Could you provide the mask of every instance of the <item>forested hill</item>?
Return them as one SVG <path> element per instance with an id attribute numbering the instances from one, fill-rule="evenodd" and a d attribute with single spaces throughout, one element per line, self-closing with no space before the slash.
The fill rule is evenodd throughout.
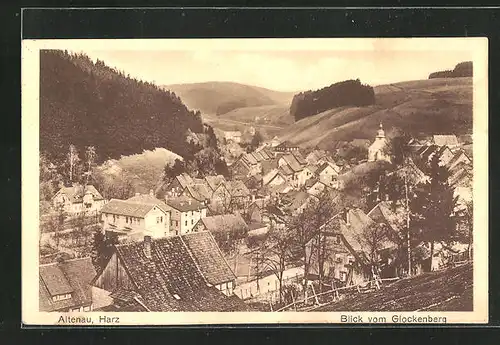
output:
<path id="1" fill-rule="evenodd" d="M 43 50 L 40 56 L 40 150 L 55 159 L 62 159 L 66 153 L 69 145 L 73 144 L 81 151 L 88 145 L 96 146 L 100 162 L 112 158 L 116 159 L 123 155 L 140 153 L 146 150 L 161 147 L 168 149 L 182 156 L 194 154 L 192 146 L 186 144 L 186 134 L 189 130 L 193 133 L 201 133 L 204 129 L 200 112 L 189 111 L 176 95 L 152 84 L 132 78 L 117 70 L 107 66 L 101 61 L 94 62 L 84 54 L 71 54 L 57 50 Z"/>
<path id="2" fill-rule="evenodd" d="M 464 62 L 458 63 L 453 70 L 449 70 L 434 72 L 430 74 L 428 78 L 430 79 L 439 78 L 453 78 L 468 77 L 472 77 L 473 75 L 473 62 L 471 61 L 466 61 Z"/>
<path id="3" fill-rule="evenodd" d="M 290 108 L 290 115 L 297 121 L 304 118 L 315 115 L 330 109 L 345 106 L 367 106 L 375 103 L 375 97 L 373 88 L 368 85 L 363 85 L 358 78 L 357 80 L 348 80 L 330 85 L 319 90 L 302 92 L 294 96 Z"/>

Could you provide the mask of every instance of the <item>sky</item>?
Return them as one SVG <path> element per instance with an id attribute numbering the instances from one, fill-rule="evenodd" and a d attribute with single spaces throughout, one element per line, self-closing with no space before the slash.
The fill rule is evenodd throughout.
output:
<path id="1" fill-rule="evenodd" d="M 155 50 L 125 49 L 121 47 L 117 49 L 80 50 L 93 59 L 103 60 L 106 64 L 123 71 L 131 76 L 160 85 L 192 83 L 214 81 L 229 81 L 263 87 L 274 90 L 294 92 L 321 88 L 343 80 L 360 78 L 361 82 L 372 86 L 410 80 L 427 79 L 429 74 L 438 70 L 451 69 L 459 62 L 472 60 L 471 52 L 464 50 L 418 50 L 414 51 L 377 49 L 365 50 L 299 50 L 272 50 L 240 49 L 236 50 L 224 49 Z"/>

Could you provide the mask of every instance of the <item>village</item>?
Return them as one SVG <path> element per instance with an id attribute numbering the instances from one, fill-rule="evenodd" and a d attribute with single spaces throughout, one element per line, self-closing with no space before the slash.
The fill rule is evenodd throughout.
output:
<path id="1" fill-rule="evenodd" d="M 41 215 L 40 250 L 40 311 L 299 311 L 310 310 L 368 290 L 379 290 L 391 282 L 433 271 L 442 270 L 472 261 L 472 137 L 449 133 L 412 138 L 408 137 L 388 138 L 381 122 L 371 140 L 363 139 L 336 143 L 333 151 L 312 148 L 306 149 L 275 137 L 240 155 L 228 165 L 229 175 L 192 176 L 187 172 L 172 176 L 147 193 L 138 193 L 126 199 L 107 198 L 91 183 L 73 183 L 61 187 L 52 198 L 49 211 Z M 426 186 L 438 185 L 452 192 L 451 220 L 438 226 L 454 228 L 436 235 L 427 230 L 423 200 L 434 201 Z M 239 145 L 241 141 L 241 131 L 226 131 L 220 141 Z M 355 147 L 358 154 L 348 157 L 341 152 L 346 146 Z"/>

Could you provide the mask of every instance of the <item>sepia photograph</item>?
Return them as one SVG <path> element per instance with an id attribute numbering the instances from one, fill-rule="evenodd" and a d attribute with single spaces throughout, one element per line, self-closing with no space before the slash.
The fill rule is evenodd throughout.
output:
<path id="1" fill-rule="evenodd" d="M 23 320 L 26 324 L 83 325 L 282 323 L 456 323 L 488 321 L 488 304 L 487 40 L 480 38 L 336 38 L 328 39 L 272 39 L 41 40 L 23 41 L 22 81 L 23 93 L 23 230 Z"/>

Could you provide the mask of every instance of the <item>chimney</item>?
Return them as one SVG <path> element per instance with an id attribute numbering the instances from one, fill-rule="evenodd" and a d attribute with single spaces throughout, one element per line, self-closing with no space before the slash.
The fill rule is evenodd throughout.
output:
<path id="1" fill-rule="evenodd" d="M 251 201 L 252 203 L 255 202 L 255 196 L 253 193 L 251 197 L 252 198 Z"/>
<path id="2" fill-rule="evenodd" d="M 150 188 L 149 194 L 150 196 L 154 196 L 154 191 L 151 189 Z"/>
<path id="3" fill-rule="evenodd" d="M 188 201 L 189 206 L 190 205 L 191 205 L 192 202 L 190 198 Z"/>
<path id="4" fill-rule="evenodd" d="M 144 240 L 143 245 L 144 246 L 143 250 L 146 257 L 150 259 L 152 258 L 151 249 L 151 236 L 144 236 Z"/>

